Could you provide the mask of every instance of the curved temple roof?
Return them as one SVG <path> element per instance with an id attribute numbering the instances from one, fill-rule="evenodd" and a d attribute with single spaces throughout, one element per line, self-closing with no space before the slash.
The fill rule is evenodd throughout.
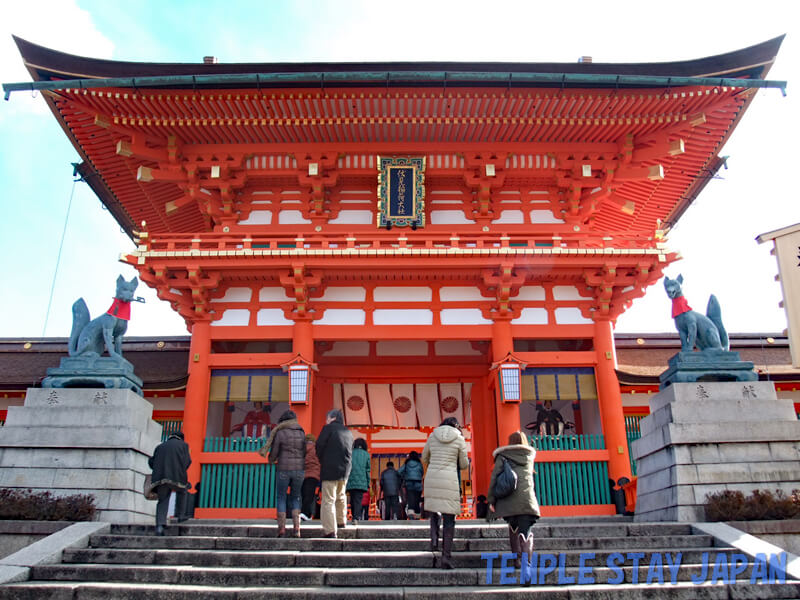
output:
<path id="1" fill-rule="evenodd" d="M 187 233 L 207 230 L 207 224 L 197 206 L 190 204 L 173 213 L 164 209 L 186 194 L 174 182 L 154 181 L 142 185 L 135 175 L 141 166 L 157 168 L 157 160 L 125 155 L 118 143 L 138 137 L 156 154 L 165 152 L 169 138 L 188 149 L 222 144 L 249 152 L 267 147 L 289 154 L 303 148 L 419 152 L 458 152 L 466 146 L 520 152 L 535 147 L 544 155 L 552 148 L 565 152 L 584 147 L 596 160 L 621 159 L 625 139 L 635 139 L 634 153 L 646 157 L 638 164 L 663 169 L 663 177 L 615 181 L 615 202 L 604 202 L 592 219 L 598 230 L 632 233 L 654 231 L 658 220 L 673 224 L 721 165 L 719 151 L 754 96 L 755 88 L 769 71 L 783 38 L 779 38 L 726 54 L 680 62 L 607 64 L 601 63 L 265 63 L 205 64 L 124 62 L 77 57 L 14 38 L 35 82 L 80 78 L 83 83 L 42 93 L 84 161 L 79 171 L 129 234 L 144 219 L 152 232 Z M 679 139 L 686 151 L 655 156 L 657 147 Z M 147 87 L 147 80 L 121 82 L 117 78 L 159 78 L 157 87 Z M 296 182 L 295 171 L 277 174 Z M 620 211 L 620 205 L 636 206 L 635 210 Z M 350 174 L 362 178 L 374 171 Z"/>

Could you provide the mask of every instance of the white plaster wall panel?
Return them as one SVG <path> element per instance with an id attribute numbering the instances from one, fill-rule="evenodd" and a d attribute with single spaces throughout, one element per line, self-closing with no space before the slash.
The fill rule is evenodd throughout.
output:
<path id="1" fill-rule="evenodd" d="M 457 309 L 441 309 L 440 318 L 442 325 L 479 325 L 490 324 L 493 322 L 484 318 L 480 309 L 474 308 L 462 308 Z"/>
<path id="2" fill-rule="evenodd" d="M 384 340 L 376 342 L 376 355 L 381 356 L 428 356 L 428 343 L 423 340 Z"/>
<path id="3" fill-rule="evenodd" d="M 249 323 L 250 311 L 246 309 L 229 309 L 224 311 L 221 319 L 211 322 L 211 326 L 247 326 Z"/>
<path id="4" fill-rule="evenodd" d="M 368 341 L 336 341 L 330 350 L 324 353 L 325 356 L 369 356 L 370 347 Z"/>
<path id="5" fill-rule="evenodd" d="M 310 224 L 311 221 L 303 217 L 301 211 L 289 210 L 283 210 L 279 212 L 278 219 L 278 223 L 281 224 L 293 225 L 296 224 Z"/>
<path id="6" fill-rule="evenodd" d="M 548 224 L 562 223 L 565 222 L 561 219 L 555 218 L 551 210 L 531 210 L 530 215 L 531 223 Z"/>
<path id="7" fill-rule="evenodd" d="M 459 286 L 449 286 L 440 288 L 439 293 L 440 301 L 445 302 L 469 301 L 482 300 L 487 300 L 481 294 L 479 289 L 475 287 Z"/>
<path id="8" fill-rule="evenodd" d="M 463 191 L 457 190 L 432 190 L 428 191 L 426 190 L 427 194 L 432 197 L 439 196 L 461 196 Z M 435 201 L 439 201 L 436 198 Z"/>
<path id="9" fill-rule="evenodd" d="M 252 297 L 252 289 L 245 287 L 232 287 L 227 289 L 223 297 L 214 300 L 211 302 L 249 302 Z"/>
<path id="10" fill-rule="evenodd" d="M 520 313 L 519 317 L 512 320 L 512 323 L 518 324 L 537 325 L 543 325 L 548 323 L 548 314 L 546 309 L 542 308 L 523 308 Z"/>
<path id="11" fill-rule="evenodd" d="M 364 325 L 366 318 L 366 314 L 364 310 L 356 309 L 326 309 L 322 318 L 314 322 L 318 325 Z"/>
<path id="12" fill-rule="evenodd" d="M 338 158 L 337 164 L 339 168 L 349 168 L 353 167 L 358 168 L 376 168 L 375 155 L 373 154 L 359 155 L 351 155 L 349 154 Z"/>
<path id="13" fill-rule="evenodd" d="M 480 351 L 475 349 L 469 341 L 463 340 L 440 340 L 435 342 L 434 348 L 436 356 L 470 356 L 483 355 Z"/>
<path id="14" fill-rule="evenodd" d="M 319 299 L 320 301 L 337 302 L 363 302 L 366 297 L 366 289 L 361 287 L 327 287 L 324 292 L 323 296 Z"/>
<path id="15" fill-rule="evenodd" d="M 576 307 L 564 307 L 555 309 L 555 315 L 556 323 L 561 324 L 591 324 L 592 320 L 583 316 L 580 309 Z"/>
<path id="16" fill-rule="evenodd" d="M 330 224 L 339 224 L 368 225 L 373 223 L 373 215 L 372 211 L 366 210 L 341 210 L 336 218 L 329 221 Z"/>
<path id="17" fill-rule="evenodd" d="M 273 309 L 260 309 L 257 314 L 257 325 L 262 326 L 274 326 L 293 325 L 293 321 L 286 318 L 283 310 L 275 308 Z"/>
<path id="18" fill-rule="evenodd" d="M 507 168 L 555 168 L 556 164 L 555 158 L 544 155 L 521 155 L 515 154 L 508 157 L 505 164 Z"/>
<path id="19" fill-rule="evenodd" d="M 553 286 L 553 296 L 555 300 L 580 300 L 586 298 L 580 295 L 579 290 L 574 286 Z"/>
<path id="20" fill-rule="evenodd" d="M 264 287 L 259 290 L 259 301 L 264 302 L 275 302 L 292 301 L 293 298 L 288 297 L 284 288 L 275 286 L 277 287 Z"/>
<path id="21" fill-rule="evenodd" d="M 465 216 L 463 211 L 459 210 L 433 210 L 430 214 L 430 223 L 433 225 L 444 225 L 467 224 L 471 224 L 475 222 L 474 220 L 468 219 Z"/>
<path id="22" fill-rule="evenodd" d="M 272 223 L 272 211 L 261 211 L 255 210 L 250 212 L 247 218 L 238 221 L 238 224 L 243 225 L 268 225 Z"/>
<path id="23" fill-rule="evenodd" d="M 515 224 L 524 223 L 524 216 L 521 210 L 505 210 L 501 212 L 501 213 L 499 218 L 492 221 L 492 223 L 503 224 Z"/>
<path id="24" fill-rule="evenodd" d="M 512 298 L 515 300 L 540 301 L 545 301 L 545 289 L 541 286 L 523 286 L 519 289 L 519 293 Z"/>
<path id="25" fill-rule="evenodd" d="M 464 158 L 455 154 L 442 154 L 438 155 L 426 155 L 426 166 L 429 168 L 463 168 L 464 164 Z"/>
<path id="26" fill-rule="evenodd" d="M 432 311 L 423 309 L 399 309 L 395 310 L 374 310 L 373 315 L 373 323 L 376 325 L 431 325 L 433 322 L 433 315 Z"/>
<path id="27" fill-rule="evenodd" d="M 428 287 L 422 287 L 389 286 L 385 287 L 376 287 L 373 292 L 373 298 L 375 302 L 430 302 L 432 298 L 432 290 Z"/>

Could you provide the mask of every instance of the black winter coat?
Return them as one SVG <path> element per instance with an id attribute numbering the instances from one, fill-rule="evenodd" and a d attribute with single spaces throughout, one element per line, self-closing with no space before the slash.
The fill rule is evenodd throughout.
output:
<path id="1" fill-rule="evenodd" d="M 159 485 L 167 485 L 176 489 L 189 489 L 187 470 L 191 463 L 188 444 L 177 436 L 173 435 L 164 442 L 158 445 L 148 463 L 152 471 L 152 484 L 153 488 Z"/>
<path id="2" fill-rule="evenodd" d="M 350 473 L 352 456 L 353 436 L 349 429 L 342 423 L 338 421 L 333 421 L 323 427 L 316 442 L 316 451 L 320 464 L 320 481 L 328 481 L 347 480 Z"/>

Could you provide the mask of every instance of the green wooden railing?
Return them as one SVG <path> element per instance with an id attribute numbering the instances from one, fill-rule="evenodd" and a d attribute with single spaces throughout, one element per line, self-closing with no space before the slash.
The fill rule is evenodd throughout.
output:
<path id="1" fill-rule="evenodd" d="M 266 438 L 240 438 L 218 437 L 206 437 L 204 443 L 203 452 L 256 452 L 267 442 Z"/>
<path id="2" fill-rule="evenodd" d="M 275 481 L 275 466 L 265 462 L 256 464 L 205 464 L 201 466 L 200 508 L 274 508 L 276 504 Z"/>
<path id="3" fill-rule="evenodd" d="M 171 434 L 182 431 L 183 421 L 158 421 L 162 426 L 162 433 L 161 442 L 165 441 Z"/>
<path id="4" fill-rule="evenodd" d="M 632 443 L 641 437 L 640 426 L 640 422 L 644 417 L 646 415 L 631 415 L 625 417 L 625 423 L 627 438 L 627 442 L 631 468 L 632 475 L 636 477 L 637 471 L 637 466 L 632 451 Z"/>
<path id="5" fill-rule="evenodd" d="M 580 434 L 582 435 L 543 436 L 535 435 L 529 436 L 529 440 L 532 446 L 541 451 L 578 450 L 591 450 L 606 449 L 603 434 Z"/>
<path id="6" fill-rule="evenodd" d="M 534 482 L 537 498 L 541 506 L 579 505 L 611 504 L 607 463 L 603 461 L 573 461 L 571 462 L 545 462 L 536 464 L 534 476 Z"/>

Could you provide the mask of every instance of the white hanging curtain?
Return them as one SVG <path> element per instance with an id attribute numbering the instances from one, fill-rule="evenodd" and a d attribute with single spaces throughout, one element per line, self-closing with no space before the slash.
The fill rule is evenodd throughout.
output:
<path id="1" fill-rule="evenodd" d="M 342 397 L 342 384 L 335 384 L 332 386 L 333 390 L 333 408 L 341 410 L 344 413 Z"/>
<path id="2" fill-rule="evenodd" d="M 343 393 L 342 397 L 346 424 L 351 427 L 356 426 L 367 426 L 371 425 L 369 410 L 366 393 L 366 386 L 362 383 L 343 383 L 342 388 Z"/>
<path id="3" fill-rule="evenodd" d="M 441 383 L 439 386 L 439 395 L 442 420 L 449 417 L 454 417 L 458 420 L 459 424 L 464 424 L 464 416 L 462 392 L 460 383 Z"/>
<path id="4" fill-rule="evenodd" d="M 397 425 L 400 427 L 417 427 L 417 421 L 416 404 L 414 394 L 414 384 L 391 384 L 392 399 Z"/>
<path id="5" fill-rule="evenodd" d="M 467 425 L 471 424 L 472 420 L 471 410 L 472 406 L 471 395 L 472 387 L 473 383 L 463 383 L 462 386 L 463 397 L 464 415 L 464 420 L 463 425 Z"/>
<path id="6" fill-rule="evenodd" d="M 397 425 L 391 392 L 389 384 L 367 384 L 367 395 L 369 402 L 369 411 L 373 426 L 386 426 L 393 427 Z"/>
<path id="7" fill-rule="evenodd" d="M 442 422 L 439 405 L 438 388 L 437 384 L 430 384 L 416 384 L 416 406 L 418 421 L 420 427 L 436 427 Z"/>

